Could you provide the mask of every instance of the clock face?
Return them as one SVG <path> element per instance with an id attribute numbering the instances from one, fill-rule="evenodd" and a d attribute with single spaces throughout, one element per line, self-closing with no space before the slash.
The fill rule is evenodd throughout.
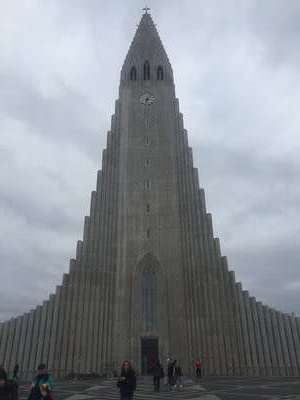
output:
<path id="1" fill-rule="evenodd" d="M 145 93 L 141 95 L 139 100 L 141 104 L 150 105 L 156 100 L 154 96 L 149 93 Z"/>

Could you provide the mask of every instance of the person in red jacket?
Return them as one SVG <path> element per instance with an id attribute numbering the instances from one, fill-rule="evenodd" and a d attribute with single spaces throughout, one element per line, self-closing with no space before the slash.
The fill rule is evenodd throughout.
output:
<path id="1" fill-rule="evenodd" d="M 202 374 L 201 370 L 202 368 L 202 364 L 200 359 L 198 357 L 195 362 L 195 366 L 196 376 L 200 378 L 201 378 Z"/>

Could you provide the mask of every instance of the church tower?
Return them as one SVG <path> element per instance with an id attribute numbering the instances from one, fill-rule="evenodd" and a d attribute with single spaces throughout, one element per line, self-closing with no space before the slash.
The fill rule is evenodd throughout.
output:
<path id="1" fill-rule="evenodd" d="M 83 240 L 77 243 L 76 258 L 70 260 L 70 272 L 64 275 L 63 283 L 43 304 L 23 315 L 0 324 L 0 362 L 10 371 L 19 362 L 23 379 L 30 377 L 39 362 L 45 362 L 55 375 L 62 377 L 71 373 L 106 372 L 118 368 L 122 360 L 129 359 L 140 373 L 147 374 L 158 357 L 163 361 L 169 356 L 178 359 L 186 372 L 192 370 L 195 358 L 202 358 L 205 375 L 240 376 L 291 376 L 300 374 L 300 319 L 277 311 L 257 301 L 235 281 L 234 273 L 228 270 L 226 257 L 222 256 L 218 239 L 214 237 L 211 216 L 206 210 L 204 191 L 199 186 L 198 173 L 195 167 L 175 92 L 172 68 L 151 17 L 146 8 L 122 67 L 119 94 L 102 158 L 102 169 L 98 172 L 96 190 L 92 192 L 90 215 L 85 217 Z"/>

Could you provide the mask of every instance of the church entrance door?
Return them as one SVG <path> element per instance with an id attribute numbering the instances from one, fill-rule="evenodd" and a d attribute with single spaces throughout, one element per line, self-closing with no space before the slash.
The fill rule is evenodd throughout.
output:
<path id="1" fill-rule="evenodd" d="M 147 375 L 151 374 L 157 360 L 158 360 L 158 356 L 159 352 L 158 351 L 159 347 L 158 342 L 158 338 L 156 337 L 142 337 L 141 340 L 141 367 L 142 375 Z"/>

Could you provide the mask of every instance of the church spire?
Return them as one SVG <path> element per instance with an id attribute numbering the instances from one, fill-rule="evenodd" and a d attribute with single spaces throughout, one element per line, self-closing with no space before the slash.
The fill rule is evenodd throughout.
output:
<path id="1" fill-rule="evenodd" d="M 122 82 L 130 80 L 130 71 L 137 71 L 137 77 L 143 77 L 145 71 L 143 71 L 145 63 L 149 63 L 151 70 L 156 72 L 159 67 L 164 70 L 164 80 L 173 82 L 173 72 L 166 52 L 164 48 L 153 20 L 149 12 L 150 8 L 146 7 L 142 10 L 146 11 L 142 16 L 134 37 L 132 41 L 123 65 L 121 75 L 121 80 Z M 154 79 L 154 74 L 151 75 Z"/>

